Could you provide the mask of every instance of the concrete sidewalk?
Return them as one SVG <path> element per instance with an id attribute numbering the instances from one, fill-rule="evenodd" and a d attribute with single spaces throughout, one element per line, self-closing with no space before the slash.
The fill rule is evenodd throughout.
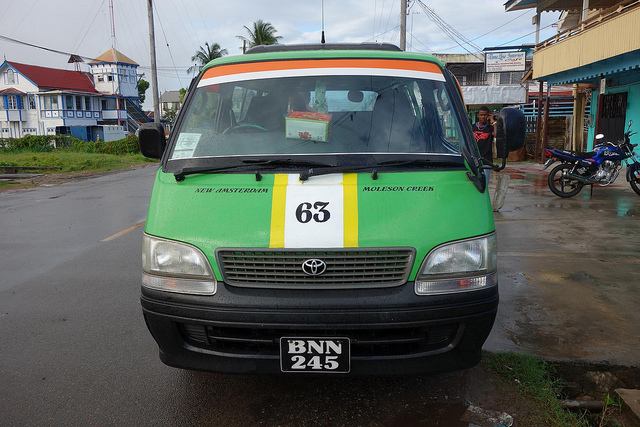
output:
<path id="1" fill-rule="evenodd" d="M 607 187 L 585 187 L 576 197 L 565 199 L 555 196 L 547 186 L 547 171 L 541 171 L 543 165 L 531 163 L 509 163 L 505 171 L 511 178 L 504 206 L 494 214 L 498 234 L 500 306 L 495 326 L 485 346 L 488 351 L 520 351 L 555 360 L 565 360 L 633 366 L 640 366 L 640 197 L 630 187 L 624 176 L 624 169 L 615 184 Z M 494 193 L 498 174 L 492 173 L 490 192 Z"/>

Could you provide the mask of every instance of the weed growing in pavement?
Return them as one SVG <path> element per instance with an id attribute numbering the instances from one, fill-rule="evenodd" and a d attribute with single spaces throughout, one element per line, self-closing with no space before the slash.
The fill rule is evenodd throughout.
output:
<path id="1" fill-rule="evenodd" d="M 612 416 L 619 414 L 622 408 L 622 401 L 619 395 L 615 395 L 613 396 L 607 395 L 604 400 L 605 405 L 603 410 L 599 418 L 598 427 L 603 427 L 609 425 L 611 425 L 610 421 Z"/>
<path id="2" fill-rule="evenodd" d="M 536 419 L 534 425 L 539 426 L 550 426 L 567 427 L 590 426 L 584 415 L 580 415 L 565 410 L 558 399 L 562 390 L 562 381 L 554 377 L 555 371 L 551 365 L 532 356 L 523 354 L 509 353 L 494 354 L 490 353 L 484 356 L 488 367 L 506 381 L 516 385 L 518 392 L 535 406 Z"/>

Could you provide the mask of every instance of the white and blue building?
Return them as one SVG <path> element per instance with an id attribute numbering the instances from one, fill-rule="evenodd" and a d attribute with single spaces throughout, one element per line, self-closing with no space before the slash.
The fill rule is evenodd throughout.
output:
<path id="1" fill-rule="evenodd" d="M 115 49 L 111 49 L 87 63 L 89 67 L 89 72 L 57 69 L 13 62 L 6 60 L 0 66 L 0 138 L 18 138 L 28 135 L 52 135 L 67 134 L 86 141 L 121 139 L 127 133 L 134 132 L 142 123 L 151 121 L 139 107 L 137 63 Z"/>

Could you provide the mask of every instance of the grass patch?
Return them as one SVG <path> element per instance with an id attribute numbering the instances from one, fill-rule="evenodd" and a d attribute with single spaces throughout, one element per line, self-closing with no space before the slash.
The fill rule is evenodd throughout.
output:
<path id="1" fill-rule="evenodd" d="M 147 159 L 140 154 L 127 154 L 123 155 L 77 152 L 62 150 L 57 150 L 53 152 L 12 152 L 0 153 L 0 166 L 26 166 L 49 167 L 59 167 L 63 169 L 47 173 L 66 173 L 90 171 L 105 171 L 123 169 L 135 165 L 149 162 L 152 160 Z"/>
<path id="2" fill-rule="evenodd" d="M 133 166 L 158 161 L 146 158 L 140 154 L 121 154 L 123 155 L 80 152 L 63 149 L 58 149 L 51 152 L 10 151 L 0 151 L 0 166 L 28 166 L 61 168 L 60 170 L 46 171 L 32 171 L 37 173 L 52 174 L 87 172 L 101 172 L 125 169 Z M 18 180 L 13 181 L 0 181 L 0 188 L 20 188 L 33 187 L 35 184 Z"/>
<path id="3" fill-rule="evenodd" d="M 562 381 L 556 378 L 553 366 L 530 355 L 511 353 L 502 353 L 500 354 L 485 354 L 486 366 L 507 382 L 516 385 L 516 390 L 532 404 L 532 416 L 536 419 L 531 419 L 532 425 L 541 426 L 568 427 L 589 426 L 588 422 L 578 414 L 566 411 L 562 406 L 558 399 L 562 392 Z"/>

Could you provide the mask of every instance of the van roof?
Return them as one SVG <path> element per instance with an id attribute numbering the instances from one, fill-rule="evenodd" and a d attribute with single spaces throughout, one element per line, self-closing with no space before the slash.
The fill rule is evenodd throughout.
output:
<path id="1" fill-rule="evenodd" d="M 246 54 L 221 57 L 209 62 L 202 70 L 221 65 L 278 60 L 317 59 L 363 58 L 372 59 L 395 59 L 425 61 L 434 63 L 443 68 L 445 64 L 430 54 L 403 51 L 393 44 L 387 43 L 366 43 L 356 44 L 309 44 L 287 45 L 263 45 L 252 48 Z"/>
<path id="2" fill-rule="evenodd" d="M 373 50 L 396 51 L 402 51 L 399 47 L 390 43 L 318 43 L 316 44 L 289 44 L 258 45 L 249 49 L 246 53 L 249 54 L 275 52 L 302 51 L 317 50 Z"/>

